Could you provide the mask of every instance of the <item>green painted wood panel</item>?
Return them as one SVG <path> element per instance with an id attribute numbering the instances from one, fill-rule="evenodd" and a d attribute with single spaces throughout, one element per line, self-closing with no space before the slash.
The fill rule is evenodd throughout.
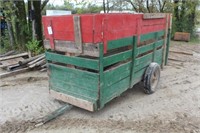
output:
<path id="1" fill-rule="evenodd" d="M 153 55 L 153 53 L 150 53 L 148 54 L 135 59 L 135 64 L 136 66 L 144 62 L 146 62 L 150 60 L 152 61 Z"/>
<path id="2" fill-rule="evenodd" d="M 111 100 L 117 96 L 118 96 L 122 93 L 129 88 L 130 77 L 127 77 L 125 78 L 109 87 L 108 87 L 101 89 L 101 107 L 103 107 L 105 103 L 109 102 Z"/>
<path id="3" fill-rule="evenodd" d="M 128 46 L 133 44 L 133 37 L 126 37 L 128 38 L 124 38 L 116 40 L 108 41 L 108 44 L 107 49 L 110 50 L 122 47 Z"/>
<path id="4" fill-rule="evenodd" d="M 136 72 L 144 68 L 145 67 L 147 67 L 152 61 L 150 59 L 149 61 L 143 62 L 136 66 L 135 67 L 134 72 Z"/>
<path id="5" fill-rule="evenodd" d="M 143 53 L 148 52 L 148 51 L 153 50 L 154 47 L 153 46 L 155 42 L 144 46 L 142 46 L 137 48 L 137 56 Z"/>
<path id="6" fill-rule="evenodd" d="M 128 51 L 121 52 L 110 56 L 104 57 L 103 61 L 103 65 L 104 67 L 114 64 L 118 62 L 127 60 L 127 59 L 131 58 L 132 54 L 132 50 L 128 50 Z"/>
<path id="7" fill-rule="evenodd" d="M 50 52 L 46 51 L 46 59 L 49 61 L 57 62 L 61 63 L 74 65 L 77 66 L 86 68 L 95 70 L 99 70 L 99 65 L 98 60 L 84 58 L 78 57 L 71 57 L 63 55 Z"/>
<path id="8" fill-rule="evenodd" d="M 141 42 L 146 41 L 152 39 L 156 39 L 156 33 L 158 36 L 158 38 L 162 36 L 164 36 L 165 31 L 163 29 L 162 31 L 154 32 L 146 34 L 144 34 L 140 36 L 140 40 Z"/>
<path id="9" fill-rule="evenodd" d="M 77 85 L 92 91 L 98 91 L 98 86 L 99 76 L 98 74 L 89 72 L 76 69 L 64 67 L 64 66 L 57 65 L 53 64 L 49 64 L 49 69 L 51 78 L 52 78 L 69 82 L 71 84 Z M 54 82 L 53 80 L 52 82 Z"/>
<path id="10" fill-rule="evenodd" d="M 72 84 L 70 84 L 70 82 L 63 80 L 59 80 L 55 78 L 50 78 L 50 83 L 51 89 L 61 92 L 62 92 L 66 94 L 74 96 L 78 98 L 82 98 L 86 100 L 98 101 L 97 100 L 98 96 L 98 92 L 94 91 L 88 90 L 78 85 Z"/>
<path id="11" fill-rule="evenodd" d="M 157 48 L 163 46 L 164 42 L 164 40 L 160 40 L 156 42 L 155 47 Z"/>
<path id="12" fill-rule="evenodd" d="M 129 62 L 124 64 L 123 64 L 115 68 L 104 72 L 104 87 L 108 87 L 117 82 L 118 82 L 123 79 L 129 76 L 130 74 L 130 72 L 131 62 Z"/>
<path id="13" fill-rule="evenodd" d="M 145 72 L 147 67 L 145 67 L 139 71 L 133 73 L 132 78 L 131 84 L 132 86 L 138 82 L 141 81 Z M 136 83 L 136 81 L 137 81 L 137 82 Z"/>

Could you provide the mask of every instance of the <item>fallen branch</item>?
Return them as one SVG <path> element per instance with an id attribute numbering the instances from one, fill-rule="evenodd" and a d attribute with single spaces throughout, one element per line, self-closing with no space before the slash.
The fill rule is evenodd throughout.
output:
<path id="1" fill-rule="evenodd" d="M 188 55 L 193 56 L 193 54 L 191 53 L 186 52 L 178 51 L 169 50 L 169 52 L 180 54 Z"/>
<path id="2" fill-rule="evenodd" d="M 7 60 L 19 57 L 28 56 L 28 53 L 23 53 L 21 54 L 13 55 L 0 58 L 0 61 Z"/>
<path id="3" fill-rule="evenodd" d="M 169 60 L 181 62 L 185 62 L 184 61 L 176 59 L 170 58 L 167 59 Z"/>

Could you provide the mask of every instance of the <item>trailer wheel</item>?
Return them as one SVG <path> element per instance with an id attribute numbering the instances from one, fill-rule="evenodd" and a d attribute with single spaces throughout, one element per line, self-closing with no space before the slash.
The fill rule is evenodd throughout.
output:
<path id="1" fill-rule="evenodd" d="M 146 70 L 144 77 L 144 91 L 146 94 L 150 94 L 154 93 L 157 89 L 160 78 L 160 65 L 154 62 L 153 63 L 152 62 Z"/>

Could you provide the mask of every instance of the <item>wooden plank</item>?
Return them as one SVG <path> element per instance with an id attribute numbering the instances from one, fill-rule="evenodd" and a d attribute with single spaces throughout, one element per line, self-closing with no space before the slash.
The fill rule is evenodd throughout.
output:
<path id="1" fill-rule="evenodd" d="M 70 68 L 63 66 L 53 64 L 49 63 L 49 66 L 50 78 L 57 78 L 57 79 L 62 81 L 62 80 L 76 85 L 81 86 L 84 88 L 86 88 L 92 91 L 97 91 L 98 89 L 99 74 L 95 73 L 93 73 L 86 71 L 76 69 L 72 68 Z"/>
<path id="2" fill-rule="evenodd" d="M 104 72 L 104 87 L 106 87 L 110 86 L 115 83 L 129 76 L 130 76 L 130 70 L 131 62 L 127 62 L 129 63 L 122 64 L 119 66 L 115 68 Z"/>
<path id="3" fill-rule="evenodd" d="M 43 55 L 45 54 L 42 54 L 29 58 L 23 60 L 18 62 L 20 65 L 23 65 L 28 63 L 38 58 Z"/>
<path id="4" fill-rule="evenodd" d="M 94 103 L 90 102 L 86 100 L 85 100 L 75 97 L 69 95 L 54 91 L 55 90 L 50 90 L 50 95 L 56 99 L 66 102 L 75 106 L 79 107 L 83 109 L 85 109 L 89 111 L 94 111 Z"/>
<path id="5" fill-rule="evenodd" d="M 102 101 L 101 96 L 101 95 L 104 83 L 105 82 L 103 73 L 104 71 L 104 65 L 103 67 L 104 61 L 104 46 L 105 45 L 101 44 L 99 46 L 100 53 L 99 51 L 99 75 L 98 90 L 98 95 L 97 106 L 98 108 L 102 108 L 104 105 L 103 103 L 102 105 L 101 99 Z"/>
<path id="6" fill-rule="evenodd" d="M 74 15 L 76 16 L 73 16 L 74 30 L 75 45 L 76 45 L 80 53 L 82 53 L 83 52 L 82 47 L 82 37 L 80 23 L 80 16 Z"/>
<path id="7" fill-rule="evenodd" d="M 127 60 L 127 59 L 131 58 L 132 54 L 132 50 L 128 50 L 128 51 L 121 52 L 110 56 L 104 57 L 104 61 L 103 59 L 104 63 L 103 66 L 105 67 L 113 64 L 118 62 Z"/>
<path id="8" fill-rule="evenodd" d="M 172 14 L 169 14 L 170 22 L 169 28 L 168 31 L 168 36 L 167 43 L 166 54 L 165 61 L 165 65 L 167 65 L 168 61 L 169 50 L 171 37 L 171 33 L 172 29 L 171 31 L 172 27 Z"/>
<path id="9" fill-rule="evenodd" d="M 169 22 L 168 23 L 169 19 L 169 16 L 168 18 L 169 14 L 167 14 L 166 17 L 166 23 L 165 32 L 164 39 L 163 52 L 162 59 L 163 57 L 162 61 L 163 61 L 161 66 L 162 70 L 164 68 L 165 60 L 166 52 L 167 38 L 169 26 L 168 24 Z"/>
<path id="10" fill-rule="evenodd" d="M 103 105 L 108 102 L 114 98 L 118 96 L 129 88 L 130 77 L 127 77 L 125 78 L 109 87 L 103 88 L 101 92 L 101 104 L 103 104 Z"/>
<path id="11" fill-rule="evenodd" d="M 30 70 L 30 68 L 22 68 L 24 69 L 20 69 L 13 71 L 0 74 L 0 79 L 7 77 L 16 75 L 21 73 L 28 72 L 26 71 Z"/>
<path id="12" fill-rule="evenodd" d="M 45 58 L 45 54 L 43 54 L 34 60 L 28 63 L 28 65 L 30 65 L 34 64 L 39 61 Z"/>
<path id="13" fill-rule="evenodd" d="M 22 53 L 20 54 L 14 55 L 3 57 L 0 58 L 0 61 L 7 60 L 20 57 L 27 56 L 28 56 L 28 55 L 27 51 L 26 53 Z"/>
<path id="14" fill-rule="evenodd" d="M 55 49 L 53 50 L 63 52 L 76 53 L 80 53 L 78 49 L 75 45 L 75 42 L 70 41 L 54 40 L 55 45 Z M 98 44 L 88 43 L 84 43 L 82 44 L 83 48 L 82 55 L 87 55 L 97 57 L 99 56 L 99 53 Z M 45 49 L 51 49 L 50 45 L 50 41 L 49 40 L 45 40 L 43 41 Z"/>
<path id="15" fill-rule="evenodd" d="M 140 36 L 140 40 L 141 42 L 146 41 L 152 39 L 156 39 L 156 34 L 158 34 L 158 38 L 162 36 L 164 36 L 165 32 L 164 30 L 160 30 L 162 31 L 147 33 L 149 34 L 144 34 Z"/>
<path id="16" fill-rule="evenodd" d="M 147 67 L 145 67 L 139 71 L 133 73 L 135 74 L 131 75 L 133 76 L 132 79 L 132 83 L 131 81 L 132 87 L 134 85 L 138 82 L 139 82 L 138 78 L 139 80 L 140 78 L 140 82 L 143 78 L 143 76 L 145 72 Z M 136 83 L 136 81 L 137 81 L 137 82 Z"/>
<path id="17" fill-rule="evenodd" d="M 149 61 L 150 59 L 152 62 L 152 57 L 153 53 L 149 53 L 149 54 L 143 56 L 135 59 L 135 65 L 139 65 L 140 63 Z"/>
<path id="18" fill-rule="evenodd" d="M 163 13 L 144 13 L 143 15 L 143 19 L 152 19 L 165 18 L 165 14 Z"/>
<path id="19" fill-rule="evenodd" d="M 82 99 L 89 101 L 96 101 L 98 97 L 98 92 L 93 90 L 93 91 L 87 89 L 75 84 L 71 84 L 70 82 L 62 80 L 59 80 L 55 78 L 51 78 L 50 81 L 50 89 L 53 90 L 58 91 L 64 94 L 66 94 Z M 87 83 L 90 84 L 90 82 Z"/>
<path id="20" fill-rule="evenodd" d="M 161 47 L 164 43 L 164 40 L 159 40 L 159 41 L 151 43 L 147 45 L 142 46 L 137 48 L 137 56 L 146 52 L 150 51 L 154 49 L 154 45 L 155 43 L 155 48 Z"/>
<path id="21" fill-rule="evenodd" d="M 146 67 L 150 65 L 149 64 L 153 61 L 150 60 L 149 61 L 143 62 L 136 66 L 135 67 L 134 72 L 137 72 Z"/>
<path id="22" fill-rule="evenodd" d="M 155 47 L 157 48 L 163 46 L 164 42 L 164 40 L 160 40 L 156 42 Z"/>
<path id="23" fill-rule="evenodd" d="M 41 60 L 27 67 L 32 68 L 43 65 L 46 63 L 46 59 L 41 59 Z"/>
<path id="24" fill-rule="evenodd" d="M 137 48 L 137 56 L 144 53 L 149 51 L 152 50 L 153 50 L 153 46 L 155 42 L 153 43 L 151 43 L 147 45 L 143 46 Z"/>
<path id="25" fill-rule="evenodd" d="M 133 76 L 135 76 L 132 74 L 134 74 L 136 62 L 137 52 L 138 47 L 137 49 L 138 42 L 139 40 L 138 39 L 139 37 L 138 36 L 134 36 L 133 39 L 134 40 L 132 52 L 132 60 L 130 61 L 132 61 L 130 73 L 130 77 L 129 88 L 132 88 L 132 84 L 131 84 Z M 140 21 L 138 21 L 137 24 L 137 26 L 141 25 L 140 24 Z M 141 27 L 138 27 L 139 28 Z"/>
<path id="26" fill-rule="evenodd" d="M 122 47 L 129 46 L 133 44 L 133 37 L 128 37 L 124 38 L 115 40 L 109 41 L 108 42 L 107 50 L 110 50 Z"/>
<path id="27" fill-rule="evenodd" d="M 81 67 L 95 70 L 99 70 L 99 66 L 98 62 L 99 62 L 98 60 L 85 58 L 79 57 L 70 57 L 63 55 L 58 54 L 51 52 L 46 51 L 46 59 L 49 61 L 57 62 L 60 63 L 69 64 Z"/>
<path id="28" fill-rule="evenodd" d="M 6 53 L 2 54 L 0 54 L 0 57 L 3 57 L 11 55 L 15 53 L 15 51 L 13 50 Z"/>
<path id="29" fill-rule="evenodd" d="M 0 64 L 3 64 L 1 65 L 0 66 L 0 68 L 6 68 L 6 67 L 18 64 L 19 61 L 23 61 L 25 59 L 21 57 L 17 57 L 17 58 L 10 59 L 8 60 L 0 61 Z"/>

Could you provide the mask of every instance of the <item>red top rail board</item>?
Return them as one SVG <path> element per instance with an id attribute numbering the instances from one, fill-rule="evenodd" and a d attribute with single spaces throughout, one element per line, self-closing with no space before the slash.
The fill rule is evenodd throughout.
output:
<path id="1" fill-rule="evenodd" d="M 104 53 L 106 53 L 107 49 L 107 42 L 111 40 L 114 40 L 126 37 L 135 36 L 139 36 L 142 34 L 164 30 L 166 26 L 166 17 L 163 18 L 143 19 L 143 14 L 133 14 L 123 13 L 120 13 L 116 14 L 97 14 L 77 15 L 80 16 L 80 24 L 82 39 L 82 43 L 91 43 L 93 44 L 104 43 Z M 75 15 L 66 15 L 64 16 L 43 16 L 43 24 L 45 39 L 50 40 L 50 42 L 53 37 L 53 40 L 74 41 L 75 41 L 74 30 L 74 25 L 73 16 Z"/>

